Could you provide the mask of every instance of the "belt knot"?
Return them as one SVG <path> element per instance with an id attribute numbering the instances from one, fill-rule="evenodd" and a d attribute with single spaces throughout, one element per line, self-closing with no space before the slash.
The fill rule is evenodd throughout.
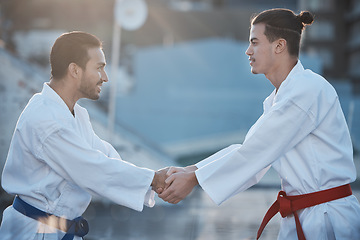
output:
<path id="1" fill-rule="evenodd" d="M 287 192 L 281 191 L 278 194 L 277 200 L 279 204 L 279 211 L 281 215 L 283 218 L 293 213 L 292 207 L 291 204 L 291 200 L 288 199 L 286 193 Z"/>

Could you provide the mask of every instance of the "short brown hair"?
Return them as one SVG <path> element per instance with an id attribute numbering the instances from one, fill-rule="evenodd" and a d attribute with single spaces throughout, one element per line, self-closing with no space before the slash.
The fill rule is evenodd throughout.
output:
<path id="1" fill-rule="evenodd" d="M 50 54 L 50 58 L 51 70 L 52 78 L 61 78 L 65 76 L 68 67 L 70 63 L 75 63 L 84 70 L 89 59 L 88 53 L 88 49 L 91 48 L 98 47 L 102 48 L 102 42 L 95 36 L 85 32 L 75 31 L 73 32 L 65 33 L 60 36 L 55 42 L 53 46 Z"/>
<path id="2" fill-rule="evenodd" d="M 251 24 L 254 25 L 260 23 L 265 23 L 265 31 L 264 33 L 269 41 L 272 42 L 280 38 L 284 38 L 287 42 L 289 54 L 295 56 L 299 56 L 301 34 L 306 25 L 311 25 L 314 20 L 313 15 L 307 11 L 303 11 L 297 15 L 292 11 L 287 9 L 278 9 L 272 9 L 261 12 L 252 19 Z"/>

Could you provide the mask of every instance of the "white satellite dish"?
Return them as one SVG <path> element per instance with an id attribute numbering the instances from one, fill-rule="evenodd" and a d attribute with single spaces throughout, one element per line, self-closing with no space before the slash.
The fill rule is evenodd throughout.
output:
<path id="1" fill-rule="evenodd" d="M 116 23 L 120 25 L 123 28 L 130 31 L 135 30 L 141 27 L 144 23 L 147 17 L 148 12 L 146 2 L 143 0 L 116 0 L 115 5 L 114 13 L 115 15 L 115 19 Z"/>

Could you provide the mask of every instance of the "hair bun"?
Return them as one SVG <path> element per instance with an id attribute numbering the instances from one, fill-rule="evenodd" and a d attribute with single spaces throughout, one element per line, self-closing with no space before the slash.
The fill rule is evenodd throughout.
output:
<path id="1" fill-rule="evenodd" d="M 313 15 L 308 11 L 303 11 L 298 15 L 297 16 L 304 25 L 309 25 L 313 23 L 314 19 Z"/>

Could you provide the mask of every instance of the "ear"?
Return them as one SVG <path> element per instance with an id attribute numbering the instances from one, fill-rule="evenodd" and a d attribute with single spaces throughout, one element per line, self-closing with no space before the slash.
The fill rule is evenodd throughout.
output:
<path id="1" fill-rule="evenodd" d="M 276 46 L 275 44 L 275 53 L 279 54 L 280 53 L 285 52 L 283 51 L 287 50 L 287 41 L 285 39 L 281 38 L 275 41 Z"/>
<path id="2" fill-rule="evenodd" d="M 75 63 L 70 63 L 68 67 L 68 73 L 74 78 L 79 78 L 79 77 L 81 74 L 82 69 Z"/>

